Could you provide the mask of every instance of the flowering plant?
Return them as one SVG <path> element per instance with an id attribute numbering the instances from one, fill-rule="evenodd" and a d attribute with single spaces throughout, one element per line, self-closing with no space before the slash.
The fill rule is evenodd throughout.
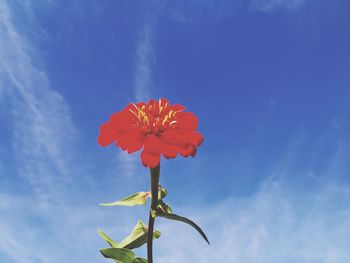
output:
<path id="1" fill-rule="evenodd" d="M 125 206 L 144 205 L 149 197 L 151 200 L 148 227 L 140 219 L 129 235 L 119 243 L 115 242 L 102 231 L 99 230 L 100 235 L 110 246 L 110 248 L 99 249 L 104 257 L 112 259 L 120 263 L 153 263 L 153 239 L 159 238 L 160 232 L 154 230 L 155 217 L 161 217 L 186 223 L 195 228 L 208 243 L 209 242 L 206 236 L 199 226 L 192 221 L 184 217 L 174 214 L 171 209 L 163 200 L 167 194 L 167 190 L 160 185 L 160 158 L 162 154 L 167 159 L 175 158 L 179 153 L 182 157 L 196 156 L 197 147 L 203 142 L 203 136 L 196 130 L 198 126 L 198 119 L 193 113 L 183 111 L 186 109 L 182 105 L 176 104 L 171 105 L 168 100 L 162 98 L 157 101 L 152 99 L 147 103 L 142 102 L 128 104 L 122 111 L 112 114 L 108 122 L 102 124 L 98 138 L 99 145 L 103 146 L 107 146 L 113 143 L 130 154 L 142 149 L 141 156 L 141 160 L 144 166 L 150 168 L 151 186 L 150 191 L 144 192 L 139 192 L 118 201 L 110 203 L 103 203 L 102 206 Z M 147 243 L 147 260 L 136 256 L 132 249 L 142 246 Z"/>

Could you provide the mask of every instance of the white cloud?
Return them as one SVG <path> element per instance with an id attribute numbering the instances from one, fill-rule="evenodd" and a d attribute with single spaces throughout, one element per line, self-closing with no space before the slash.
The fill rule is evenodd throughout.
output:
<path id="1" fill-rule="evenodd" d="M 280 182 L 267 181 L 258 193 L 250 198 L 225 200 L 220 204 L 215 204 L 202 209 L 183 208 L 181 213 L 186 214 L 196 219 L 206 231 L 211 242 L 211 246 L 207 246 L 197 233 L 188 226 L 172 222 L 162 222 L 158 228 L 162 231 L 162 241 L 156 244 L 159 254 L 157 262 L 228 262 L 232 263 L 239 262 L 269 263 L 292 262 L 344 263 L 350 256 L 348 248 L 350 244 L 350 215 L 349 211 L 350 187 L 341 187 L 336 184 L 328 184 L 315 191 L 303 192 L 297 189 L 292 190 L 288 185 Z"/>
<path id="2" fill-rule="evenodd" d="M 177 1 L 167 1 L 167 10 L 171 18 L 178 22 L 183 23 L 196 24 L 204 20 L 208 20 L 215 22 L 224 18 L 233 17 L 244 9 L 248 9 L 252 11 L 259 11 L 268 12 L 280 10 L 296 11 L 306 3 L 306 0 L 223 0 L 219 1 L 213 0 L 202 0 L 194 1 L 179 0 Z"/>
<path id="3" fill-rule="evenodd" d="M 154 78 L 154 74 L 153 69 L 156 63 L 156 60 L 154 52 L 154 48 L 155 44 L 154 41 L 155 29 L 157 25 L 158 21 L 159 14 L 165 12 L 166 1 L 162 2 L 161 1 L 154 3 L 150 2 L 146 7 L 144 11 L 144 21 L 138 33 L 139 37 L 136 44 L 135 59 L 134 82 L 134 96 L 137 101 L 148 101 L 152 97 L 154 97 L 154 93 L 156 92 Z"/>
<path id="4" fill-rule="evenodd" d="M 32 45 L 16 27 L 13 13 L 7 1 L 2 1 L 0 5 L 0 30 L 1 34 L 0 47 L 0 94 L 3 101 L 10 101 L 10 108 L 6 108 L 7 114 L 7 120 L 13 128 L 13 142 L 14 160 L 18 176 L 23 180 L 28 181 L 34 190 L 34 195 L 40 198 L 47 198 L 46 193 L 58 194 L 58 187 L 60 181 L 69 180 L 71 165 L 69 157 L 66 153 L 72 152 L 72 144 L 76 138 L 77 132 L 72 122 L 68 106 L 61 95 L 52 89 L 44 70 L 40 68 L 40 59 Z"/>
<path id="5" fill-rule="evenodd" d="M 155 262 L 231 262 L 247 262 L 270 263 L 291 262 L 344 263 L 350 256 L 348 249 L 350 242 L 350 187 L 328 182 L 308 191 L 294 188 L 284 182 L 271 179 L 266 181 L 257 193 L 247 198 L 231 198 L 199 208 L 185 207 L 173 207 L 175 211 L 192 219 L 200 225 L 207 234 L 211 242 L 209 247 L 192 228 L 184 224 L 157 218 L 156 228 L 162 232 L 161 238 L 154 243 Z M 97 253 L 97 248 L 105 246 L 104 242 L 96 236 L 96 228 L 102 228 L 118 241 L 128 233 L 141 211 L 126 213 L 124 208 L 109 208 L 93 206 L 73 205 L 41 207 L 39 203 L 30 203 L 27 199 L 8 195 L 0 195 L 0 213 L 4 216 L 0 217 L 0 229 L 2 236 L 0 243 L 0 251 L 5 251 L 13 262 L 24 263 L 89 262 L 107 262 Z M 146 215 L 147 207 L 141 207 Z"/>
<path id="6" fill-rule="evenodd" d="M 153 82 L 152 77 L 152 64 L 154 63 L 153 44 L 153 29 L 152 24 L 146 21 L 142 29 L 139 33 L 139 39 L 136 46 L 135 62 L 134 83 L 134 96 L 137 101 L 148 101 L 151 95 L 152 88 Z"/>
<path id="7" fill-rule="evenodd" d="M 265 12 L 272 11 L 278 9 L 283 9 L 294 10 L 300 7 L 304 4 L 305 0 L 252 0 L 251 3 L 252 8 L 256 10 L 267 11 Z"/>
<path id="8" fill-rule="evenodd" d="M 68 105 L 60 94 L 52 88 L 45 71 L 41 66 L 41 59 L 34 46 L 25 36 L 16 25 L 17 20 L 10 1 L 0 1 L 0 95 L 1 109 L 6 110 L 6 114 L 2 112 L 2 120 L 12 127 L 9 128 L 14 141 L 8 142 L 11 162 L 7 164 L 1 161 L 0 170 L 10 170 L 12 174 L 1 174 L 1 183 L 5 181 L 18 183 L 18 189 L 25 187 L 25 192 L 11 192 L 5 188 L 0 188 L 0 233 L 0 261 L 22 263 L 88 262 L 106 262 L 97 249 L 104 246 L 96 231 L 100 227 L 112 233 L 121 233 L 120 238 L 131 229 L 137 217 L 126 213 L 116 214 L 114 209 L 100 208 L 92 193 L 83 204 L 81 198 L 87 193 L 75 186 L 77 181 L 72 177 L 80 174 L 76 167 L 82 157 L 78 155 L 75 149 L 78 143 L 78 132 L 72 120 Z M 132 163 L 138 161 L 135 156 L 122 156 L 121 152 L 118 164 L 122 161 L 124 166 L 116 168 L 129 173 L 134 172 Z M 36 22 L 30 23 L 36 16 L 32 9 L 28 13 L 28 25 L 33 31 L 38 30 Z M 140 46 L 140 63 L 147 63 L 147 49 Z M 29 4 L 25 8 L 34 8 Z M 4 101 L 10 105 L 3 106 Z M 80 191 L 78 195 L 73 189 Z M 1 158 L 5 154 L 1 151 Z"/>
<path id="9" fill-rule="evenodd" d="M 0 194 L 0 211 L 2 215 L 0 219 L 0 229 L 1 233 L 0 246 L 0 260 L 3 253 L 10 259 L 10 262 L 23 263 L 89 262 L 107 262 L 98 252 L 98 248 L 106 246 L 104 242 L 97 234 L 97 229 L 102 228 L 112 236 L 116 236 L 118 241 L 131 228 L 133 223 L 136 222 L 135 215 L 121 214 L 116 214 L 116 209 L 109 209 L 93 205 L 89 206 L 81 205 L 77 207 L 72 204 L 59 206 L 53 205 L 42 207 L 40 202 L 30 201 L 26 198 L 17 197 L 12 195 L 8 195 Z"/>

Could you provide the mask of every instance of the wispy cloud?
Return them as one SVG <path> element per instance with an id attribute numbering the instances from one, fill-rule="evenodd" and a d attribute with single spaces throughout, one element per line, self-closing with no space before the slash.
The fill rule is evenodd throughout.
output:
<path id="1" fill-rule="evenodd" d="M 219 204 L 196 210 L 189 208 L 183 208 L 182 213 L 187 214 L 198 220 L 207 231 L 212 244 L 208 247 L 192 229 L 185 225 L 179 225 L 173 222 L 164 222 L 158 227 L 162 232 L 164 240 L 157 244 L 161 253 L 158 259 L 159 262 L 228 262 L 232 263 L 245 262 L 275 263 L 284 262 L 319 262 L 340 263 L 344 262 L 350 257 L 350 253 L 347 249 L 350 243 L 350 209 L 348 205 L 350 198 L 350 188 L 331 183 L 320 186 L 317 190 L 301 193 L 299 189 L 294 189 L 280 181 L 267 180 L 263 185 L 258 193 L 248 198 L 226 200 Z M 336 207 L 333 202 L 337 202 Z"/>
<path id="2" fill-rule="evenodd" d="M 195 208 L 188 206 L 176 209 L 181 214 L 186 215 L 200 224 L 207 233 L 212 244 L 208 246 L 197 233 L 188 226 L 180 223 L 158 219 L 157 227 L 163 234 L 155 244 L 156 250 L 156 261 L 161 262 L 237 262 L 258 262 L 263 263 L 300 262 L 343 263 L 349 258 L 350 228 L 350 188 L 329 180 L 306 192 L 291 186 L 282 180 L 275 181 L 274 177 L 266 180 L 257 193 L 245 198 L 230 198 L 214 204 L 199 208 Z M 27 199 L 1 195 L 0 210 L 1 214 L 0 225 L 2 236 L 0 247 L 7 252 L 11 259 L 18 263 L 47 262 L 53 263 L 65 261 L 84 262 L 88 260 L 101 263 L 106 261 L 97 253 L 96 248 L 104 246 L 103 242 L 96 238 L 96 228 L 101 227 L 118 240 L 125 234 L 138 213 L 128 214 L 123 212 L 116 214 L 119 209 L 103 209 L 87 207 L 52 207 L 49 214 L 35 203 L 28 203 Z M 106 223 L 107 218 L 117 218 L 118 224 L 113 219 Z M 17 228 L 7 227 L 14 224 Z M 27 220 L 35 217 L 35 221 Z M 23 222 L 23 216 L 28 219 Z M 102 220 L 105 224 L 101 225 Z"/>
<path id="3" fill-rule="evenodd" d="M 11 133 L 11 140 L 6 147 L 11 154 L 9 163 L 1 161 L 0 170 L 8 169 L 11 173 L 1 174 L 1 183 L 6 180 L 26 189 L 23 193 L 19 191 L 9 191 L 5 188 L 0 189 L 0 228 L 1 235 L 0 244 L 0 262 L 29 263 L 82 262 L 105 262 L 104 258 L 100 256 L 97 248 L 105 246 L 96 233 L 97 228 L 104 228 L 112 234 L 121 233 L 120 237 L 126 234 L 125 230 L 133 226 L 133 216 L 129 214 L 116 215 L 115 210 L 98 207 L 98 201 L 93 196 L 81 203 L 81 196 L 88 194 L 77 187 L 84 185 L 73 177 L 81 175 L 76 167 L 82 157 L 77 153 L 78 137 L 79 133 L 72 120 L 69 107 L 64 99 L 52 86 L 42 65 L 41 57 L 32 43 L 15 23 L 18 21 L 10 1 L 0 1 L 0 101 L 7 104 L 0 109 L 6 109 L 6 122 Z M 124 166 L 115 168 L 130 173 L 125 176 L 130 177 L 134 167 L 132 163 L 136 162 L 136 156 L 128 157 L 118 157 Z M 144 32 L 146 39 L 140 41 L 139 62 L 148 64 L 148 33 Z M 33 30 L 40 30 L 35 23 L 30 23 L 35 17 L 35 11 L 29 10 L 28 26 Z M 122 227 L 115 227 L 115 220 L 110 218 L 116 218 Z M 25 8 L 34 8 L 29 5 Z M 1 152 L 0 158 L 5 155 Z"/>
<path id="4" fill-rule="evenodd" d="M 71 145 L 76 137 L 77 131 L 72 122 L 68 106 L 61 95 L 52 88 L 44 70 L 40 66 L 40 59 L 31 43 L 25 38 L 23 32 L 19 32 L 15 25 L 12 11 L 7 1 L 2 1 L 0 5 L 0 25 L 1 31 L 0 50 L 0 66 L 1 96 L 11 102 L 11 108 L 7 109 L 10 122 L 13 128 L 13 141 L 14 159 L 17 169 L 16 174 L 23 180 L 28 180 L 34 190 L 34 194 L 39 198 L 43 197 L 48 192 L 57 194 L 56 190 L 60 180 L 69 180 L 70 168 L 68 153 L 68 149 L 73 149 Z M 58 179 L 57 174 L 61 177 Z"/>
<path id="5" fill-rule="evenodd" d="M 156 64 L 156 59 L 154 51 L 155 47 L 155 38 L 157 25 L 159 21 L 159 15 L 163 12 L 165 12 L 165 8 L 167 5 L 167 1 L 150 1 L 145 5 L 144 10 L 144 14 L 143 21 L 138 31 L 138 39 L 136 45 L 134 67 L 135 68 L 133 77 L 134 83 L 134 96 L 137 101 L 143 101 L 147 100 L 151 97 L 154 97 L 154 95 L 157 91 L 154 80 L 154 74 L 153 70 Z"/>
<path id="6" fill-rule="evenodd" d="M 236 13 L 245 9 L 252 11 L 260 11 L 267 12 L 284 10 L 295 11 L 302 7 L 306 2 L 308 0 L 235 0 L 226 0 L 218 1 L 212 0 L 190 1 L 179 0 L 175 2 L 171 1 L 167 1 L 167 11 L 170 17 L 176 21 L 181 23 L 198 24 L 199 21 L 208 20 L 214 22 L 221 19 L 235 16 Z"/>
<path id="7" fill-rule="evenodd" d="M 69 186 L 72 169 L 72 160 L 69 155 L 74 152 L 74 142 L 77 136 L 77 131 L 72 121 L 68 106 L 63 97 L 52 88 L 44 70 L 41 66 L 40 57 L 31 43 L 25 36 L 24 32 L 20 32 L 16 24 L 16 20 L 11 4 L 17 3 L 9 1 L 0 1 L 0 101 L 7 104 L 1 109 L 6 111 L 6 118 L 2 120 L 10 129 L 12 141 L 8 143 L 9 163 L 1 163 L 7 166 L 7 173 L 2 175 L 2 181 L 17 179 L 18 188 L 25 186 L 25 193 L 13 191 L 10 195 L 6 194 L 6 189 L 2 188 L 0 197 L 1 201 L 0 208 L 2 215 L 0 225 L 1 238 L 0 243 L 0 259 L 3 254 L 12 262 L 54 262 L 49 250 L 36 252 L 40 247 L 44 250 L 48 247 L 40 241 L 45 236 L 50 234 L 44 231 L 51 231 L 49 225 L 52 220 L 47 220 L 46 216 L 54 211 L 60 211 L 60 204 L 64 201 L 63 197 Z M 32 20 L 33 10 L 23 10 L 29 14 L 28 22 Z M 31 8 L 30 3 L 26 2 L 25 8 Z M 30 26 L 35 30 L 34 22 Z"/>
<path id="8" fill-rule="evenodd" d="M 294 10 L 302 6 L 305 2 L 305 0 L 251 0 L 251 5 L 254 10 L 259 10 L 268 12 L 269 11 L 277 10 L 281 9 Z"/>
<path id="9" fill-rule="evenodd" d="M 29 200 L 26 198 L 12 195 L 0 194 L 0 211 L 2 215 L 0 219 L 0 229 L 1 233 L 0 246 L 0 256 L 1 262 L 32 263 L 84 262 L 107 262 L 98 252 L 98 248 L 106 246 L 102 239 L 98 238 L 97 229 L 102 228 L 107 232 L 118 240 L 128 232 L 126 226 L 131 227 L 134 222 L 135 215 L 123 213 L 121 214 L 116 214 L 114 209 L 104 209 L 97 206 L 81 205 L 77 208 L 74 204 L 61 206 L 41 207 L 41 201 Z M 115 220 L 107 220 L 112 218 L 117 218 L 118 226 L 116 226 Z M 7 260 L 2 260 L 4 255 Z"/>
<path id="10" fill-rule="evenodd" d="M 150 98 L 152 90 L 153 90 L 152 85 L 154 84 L 153 80 L 152 71 L 152 64 L 154 63 L 153 44 L 153 27 L 149 21 L 146 21 L 142 29 L 139 33 L 139 39 L 136 46 L 135 60 L 134 85 L 134 96 L 137 101 L 146 101 Z"/>

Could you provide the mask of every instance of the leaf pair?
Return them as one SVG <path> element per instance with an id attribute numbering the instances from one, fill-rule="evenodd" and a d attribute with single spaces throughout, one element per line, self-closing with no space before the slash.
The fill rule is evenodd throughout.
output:
<path id="1" fill-rule="evenodd" d="M 100 249 L 101 254 L 106 258 L 112 259 L 119 263 L 119 262 L 124 263 L 146 263 L 149 262 L 145 259 L 139 257 L 135 257 L 135 253 L 132 251 L 128 249 L 122 248 L 106 248 L 104 249 Z"/>
<path id="2" fill-rule="evenodd" d="M 100 236 L 112 247 L 110 248 L 99 249 L 102 255 L 107 258 L 113 259 L 117 262 L 126 263 L 145 263 L 148 261 L 142 258 L 135 257 L 135 253 L 131 250 L 139 247 L 147 243 L 148 227 L 139 219 L 137 223 L 130 234 L 119 243 L 118 243 L 113 240 L 101 230 L 98 230 Z M 154 239 L 158 239 L 160 236 L 160 231 L 154 231 L 153 236 Z"/>
<path id="3" fill-rule="evenodd" d="M 97 230 L 102 238 L 113 248 L 119 248 L 134 249 L 139 247 L 147 243 L 148 227 L 140 220 L 139 219 L 137 223 L 129 235 L 125 238 L 119 243 L 118 243 L 113 240 L 106 234 L 101 230 Z M 154 239 L 158 239 L 161 234 L 158 230 L 153 232 L 153 237 Z"/>

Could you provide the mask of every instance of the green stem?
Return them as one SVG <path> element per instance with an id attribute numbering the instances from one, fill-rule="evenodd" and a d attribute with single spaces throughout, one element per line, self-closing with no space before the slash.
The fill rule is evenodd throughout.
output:
<path id="1" fill-rule="evenodd" d="M 153 263 L 153 237 L 154 227 L 155 217 L 152 216 L 152 210 L 155 211 L 157 210 L 158 198 L 159 185 L 160 171 L 160 164 L 158 164 L 158 166 L 150 169 L 151 183 L 151 191 L 152 199 L 149 217 L 148 229 L 147 250 L 147 257 L 148 263 Z"/>

